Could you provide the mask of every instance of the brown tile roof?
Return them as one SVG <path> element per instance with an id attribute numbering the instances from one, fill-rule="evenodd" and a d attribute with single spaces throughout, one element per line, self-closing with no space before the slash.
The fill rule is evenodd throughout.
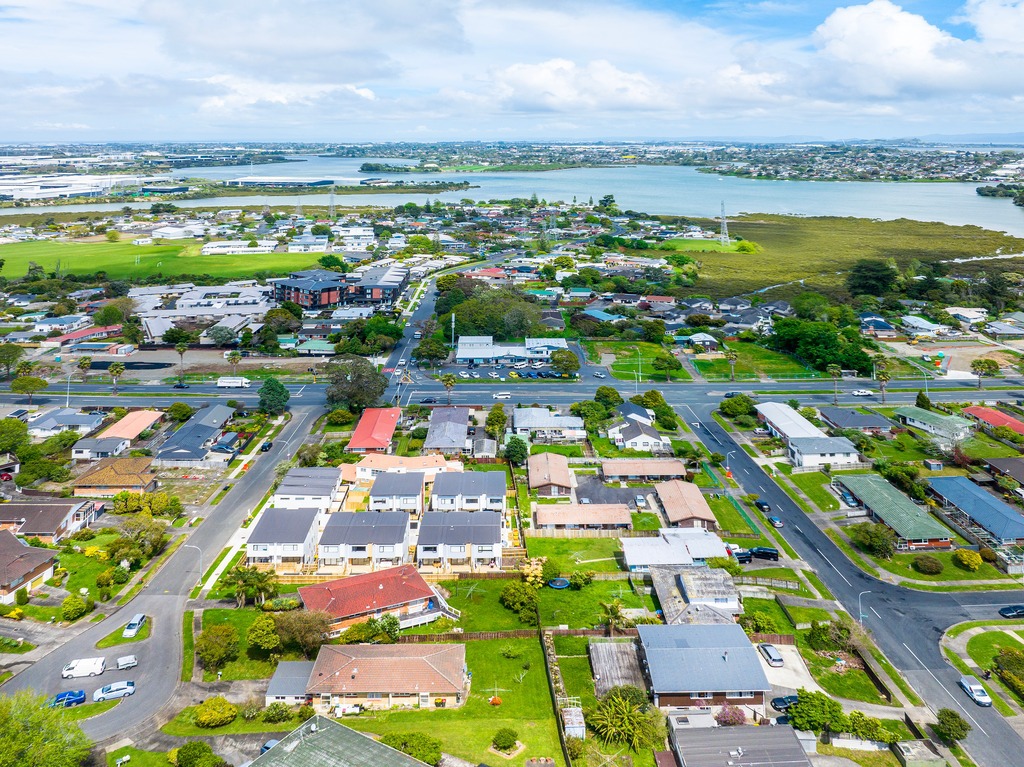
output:
<path id="1" fill-rule="evenodd" d="M 156 475 L 149 470 L 153 459 L 149 457 L 137 457 L 135 458 L 109 458 L 103 459 L 72 482 L 74 487 L 144 487 L 154 480 Z"/>
<path id="2" fill-rule="evenodd" d="M 716 519 L 700 489 L 695 484 L 676 479 L 655 484 L 654 488 L 665 511 L 666 516 L 671 524 L 690 520 L 695 518 L 716 524 Z"/>
<path id="3" fill-rule="evenodd" d="M 163 413 L 155 410 L 140 410 L 130 412 L 123 418 L 110 426 L 99 434 L 97 438 L 114 437 L 132 440 L 137 439 L 141 432 L 150 428 L 163 417 Z"/>
<path id="4" fill-rule="evenodd" d="M 465 646 L 461 644 L 413 644 L 409 645 L 326 645 L 320 648 L 306 691 L 310 696 L 325 693 L 366 693 L 370 692 L 399 694 L 436 693 L 454 694 L 462 691 L 465 662 Z"/>
<path id="5" fill-rule="evenodd" d="M 602 462 L 602 471 L 605 476 L 682 476 L 686 474 L 685 466 L 681 460 L 668 458 L 664 459 L 622 459 L 606 460 Z"/>
<path id="6" fill-rule="evenodd" d="M 571 487 L 571 477 L 567 457 L 556 453 L 539 453 L 528 457 L 529 479 L 529 485 L 531 489 L 548 485 L 556 485 L 564 487 Z"/>
<path id="7" fill-rule="evenodd" d="M 631 525 L 632 520 L 630 510 L 626 504 L 538 504 L 536 514 L 538 525 L 561 524 L 590 525 Z"/>
<path id="8" fill-rule="evenodd" d="M 298 590 L 303 603 L 308 610 L 327 612 L 336 619 L 363 614 L 370 611 L 392 608 L 418 600 L 433 598 L 435 594 L 413 565 L 404 565 L 397 567 L 303 587 Z"/>
<path id="9" fill-rule="evenodd" d="M 0 587 L 6 588 L 7 584 L 29 575 L 41 566 L 55 559 L 57 552 L 53 550 L 36 547 L 25 546 L 15 535 L 8 530 L 0 530 Z"/>

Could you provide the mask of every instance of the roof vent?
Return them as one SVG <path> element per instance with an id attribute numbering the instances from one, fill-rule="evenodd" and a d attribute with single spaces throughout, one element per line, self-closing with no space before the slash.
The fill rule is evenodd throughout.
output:
<path id="1" fill-rule="evenodd" d="M 723 651 L 723 659 L 726 663 L 728 660 L 728 650 L 724 650 L 726 651 Z"/>

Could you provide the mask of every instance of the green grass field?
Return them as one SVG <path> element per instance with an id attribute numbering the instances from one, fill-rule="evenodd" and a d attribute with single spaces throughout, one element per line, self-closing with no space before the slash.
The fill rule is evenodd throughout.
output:
<path id="1" fill-rule="evenodd" d="M 54 270 L 59 261 L 62 270 L 71 273 L 92 273 L 103 270 L 112 279 L 130 279 L 155 275 L 204 274 L 224 278 L 251 277 L 256 270 L 278 274 L 315 265 L 316 259 L 309 254 L 274 253 L 254 255 L 200 255 L 201 244 L 190 241 L 171 244 L 136 246 L 128 242 L 74 242 L 36 241 L 0 245 L 0 258 L 5 260 L 5 274 L 9 277 L 22 276 L 27 272 L 30 261 L 40 264 L 47 271 Z"/>
<path id="2" fill-rule="evenodd" d="M 794 474 L 788 478 L 821 510 L 826 511 L 838 510 L 839 506 L 838 500 L 826 487 L 829 482 L 829 478 L 820 472 Z"/>
<path id="3" fill-rule="evenodd" d="M 246 634 L 253 621 L 264 613 L 256 609 L 206 609 L 203 614 L 203 630 L 216 625 L 228 624 L 235 627 L 239 638 L 239 651 L 236 659 L 227 663 L 222 669 L 222 678 L 226 681 L 270 678 L 273 674 L 277 663 L 269 658 L 267 654 L 254 650 L 250 650 Z M 278 653 L 280 660 L 302 660 L 302 655 L 287 651 Z M 204 669 L 203 676 L 206 682 L 217 681 L 217 672 Z"/>
<path id="4" fill-rule="evenodd" d="M 517 614 L 500 604 L 499 599 L 502 589 L 510 582 L 502 580 L 460 580 L 456 581 L 444 581 L 439 584 L 449 595 L 447 599 L 448 604 L 462 613 L 457 626 L 467 632 L 515 630 L 529 627 L 520 620 Z M 442 620 L 433 623 L 407 630 L 406 633 L 431 634 L 441 630 L 448 630 Z"/>
<path id="5" fill-rule="evenodd" d="M 666 373 L 654 369 L 652 363 L 656 356 L 665 351 L 655 343 L 635 341 L 594 341 L 584 343 L 589 361 L 598 362 L 602 354 L 615 354 L 615 360 L 610 368 L 612 376 L 617 379 L 636 382 L 638 370 L 638 352 L 640 357 L 639 364 L 639 383 L 641 387 L 666 380 Z M 693 377 L 684 369 L 670 372 L 671 380 L 680 381 L 690 381 Z"/>
<path id="6" fill-rule="evenodd" d="M 554 453 L 568 457 L 583 457 L 583 448 L 579 445 L 531 445 L 530 452 L 531 455 L 542 453 Z"/>
<path id="7" fill-rule="evenodd" d="M 884 560 L 874 557 L 870 557 L 874 564 L 890 572 L 912 579 L 939 583 L 951 581 L 996 580 L 1009 580 L 1009 576 L 999 570 L 991 564 L 983 562 L 980 568 L 974 572 L 969 571 L 958 566 L 954 563 L 951 552 L 928 551 L 927 554 L 934 557 L 943 563 L 944 568 L 941 573 L 934 575 L 922 574 L 912 567 L 912 561 L 918 554 L 906 553 L 896 553 L 891 560 Z"/>
<path id="8" fill-rule="evenodd" d="M 738 342 L 729 344 L 728 350 L 737 353 L 735 370 L 737 380 L 751 379 L 761 376 L 778 379 L 789 378 L 804 378 L 821 377 L 821 373 L 807 368 L 787 355 L 764 348 L 755 344 Z M 694 366 L 706 379 L 727 381 L 730 379 L 730 367 L 728 361 L 722 357 L 712 359 L 692 359 Z"/>
<path id="9" fill-rule="evenodd" d="M 162 752 L 154 752 L 144 751 L 131 747 L 124 747 L 108 753 L 106 764 L 110 767 L 115 767 L 119 759 L 126 756 L 130 757 L 130 763 L 131 767 L 165 767 L 169 764 L 166 753 Z"/>
<path id="10" fill-rule="evenodd" d="M 616 572 L 622 570 L 619 563 L 621 548 L 617 538 L 590 538 L 568 539 L 526 537 L 526 546 L 530 557 L 547 557 L 557 565 L 563 573 L 570 573 L 575 570 L 591 570 L 597 572 Z"/>
<path id="11" fill-rule="evenodd" d="M 646 607 L 653 612 L 654 606 L 651 597 L 640 597 L 633 593 L 627 581 L 603 581 L 597 580 L 578 592 L 570 589 L 558 590 L 546 586 L 540 590 L 540 604 L 539 609 L 541 624 L 547 626 L 567 625 L 571 628 L 594 628 L 601 624 L 602 603 L 607 604 L 620 600 L 625 608 L 637 608 Z"/>
<path id="12" fill-rule="evenodd" d="M 1013 649 L 1024 653 L 1024 644 L 1012 635 L 998 630 L 994 630 L 973 636 L 968 640 L 967 647 L 968 654 L 980 668 L 986 669 L 992 667 L 995 656 L 1003 649 Z"/>

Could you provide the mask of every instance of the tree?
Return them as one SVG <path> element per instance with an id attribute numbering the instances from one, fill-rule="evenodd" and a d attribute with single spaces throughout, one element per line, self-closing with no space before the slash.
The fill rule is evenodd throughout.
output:
<path id="1" fill-rule="evenodd" d="M 48 388 L 48 382 L 41 378 L 29 375 L 25 375 L 14 379 L 10 385 L 11 391 L 16 394 L 27 394 L 28 398 L 28 405 L 32 404 L 33 395 Z"/>
<path id="2" fill-rule="evenodd" d="M 870 259 L 861 259 L 854 263 L 846 281 L 846 286 L 849 293 L 854 296 L 865 294 L 881 297 L 892 290 L 899 276 L 896 270 L 890 266 L 885 261 Z"/>
<path id="3" fill-rule="evenodd" d="M 324 375 L 328 381 L 327 402 L 330 407 L 342 405 L 353 411 L 360 411 L 376 403 L 385 392 L 388 382 L 387 377 L 378 371 L 369 360 L 352 355 L 341 355 L 324 366 Z"/>
<path id="4" fill-rule="evenodd" d="M 826 731 L 833 732 L 845 732 L 848 726 L 848 720 L 842 708 L 842 704 L 822 692 L 810 692 L 802 687 L 798 692 L 798 702 L 794 704 L 786 712 L 794 729 L 818 732 Z"/>
<path id="5" fill-rule="evenodd" d="M 16 418 L 5 418 L 0 420 L 0 453 L 12 453 L 17 451 L 28 442 L 28 427 L 26 423 Z"/>
<path id="6" fill-rule="evenodd" d="M 866 551 L 883 559 L 891 559 L 895 552 L 896 542 L 896 535 L 889 527 L 881 523 L 862 522 L 848 528 L 850 537 L 853 542 Z"/>
<path id="7" fill-rule="evenodd" d="M 493 405 L 487 417 L 485 425 L 485 430 L 496 440 L 500 440 L 504 433 L 507 420 L 507 416 L 504 410 L 504 406 L 499 402 Z"/>
<path id="8" fill-rule="evenodd" d="M 424 338 L 415 348 L 412 353 L 414 358 L 420 362 L 426 362 L 432 366 L 447 359 L 449 355 L 449 349 L 442 340 L 434 338 Z"/>
<path id="9" fill-rule="evenodd" d="M 742 725 L 746 723 L 746 716 L 743 710 L 737 706 L 726 703 L 715 716 L 715 720 L 719 726 L 731 726 Z"/>
<path id="10" fill-rule="evenodd" d="M 446 373 L 440 376 L 439 381 L 446 390 L 447 394 L 447 404 L 451 406 L 451 394 L 458 380 L 454 374 L 450 373 Z"/>
<path id="11" fill-rule="evenodd" d="M 626 617 L 624 611 L 624 605 L 620 600 L 616 599 L 608 603 L 600 603 L 601 609 L 601 621 L 606 626 L 609 636 L 614 636 L 617 630 L 627 627 L 630 622 Z"/>
<path id="12" fill-rule="evenodd" d="M 728 363 L 730 368 L 730 381 L 735 383 L 735 368 L 738 357 L 737 353 L 733 351 L 725 351 L 724 356 Z"/>
<path id="13" fill-rule="evenodd" d="M 458 274 L 446 274 L 436 278 L 436 287 L 439 292 L 443 293 L 452 290 L 457 285 L 458 279 Z"/>
<path id="14" fill-rule="evenodd" d="M 756 411 L 756 404 L 752 398 L 745 394 L 739 394 L 739 395 L 722 400 L 718 407 L 719 411 L 728 418 L 735 418 L 753 415 Z"/>
<path id="15" fill-rule="evenodd" d="M 883 369 L 876 374 L 876 378 L 882 397 L 882 404 L 884 405 L 886 401 L 886 389 L 891 379 L 891 375 L 887 370 Z"/>
<path id="16" fill-rule="evenodd" d="M 398 732 L 384 735 L 380 740 L 381 743 L 404 753 L 429 765 L 437 765 L 442 758 L 441 741 L 419 732 Z"/>
<path id="17" fill-rule="evenodd" d="M 656 355 L 651 364 L 654 369 L 665 373 L 665 380 L 669 382 L 672 371 L 679 370 L 683 367 L 682 363 L 674 355 L 664 352 Z"/>
<path id="18" fill-rule="evenodd" d="M 216 325 L 208 330 L 206 334 L 217 346 L 223 347 L 233 343 L 237 340 L 237 334 L 230 328 L 220 325 Z"/>
<path id="19" fill-rule="evenodd" d="M 503 727 L 496 732 L 492 739 L 492 746 L 499 751 L 510 752 L 515 748 L 518 741 L 518 734 L 514 729 L 507 727 Z"/>
<path id="20" fill-rule="evenodd" d="M 551 352 L 550 359 L 552 370 L 560 374 L 575 374 L 580 368 L 580 363 L 578 357 L 572 351 L 559 349 Z"/>
<path id="21" fill-rule="evenodd" d="M 301 649 L 308 660 L 327 640 L 327 634 L 330 629 L 331 616 L 327 612 L 317 611 L 297 610 L 278 614 L 275 619 L 278 633 L 283 644 L 295 644 Z"/>
<path id="22" fill-rule="evenodd" d="M 930 399 L 923 390 L 918 390 L 915 401 L 915 405 L 919 408 L 926 410 L 931 410 L 932 404 Z"/>
<path id="23" fill-rule="evenodd" d="M 517 436 L 511 436 L 505 446 L 504 454 L 507 460 L 513 465 L 520 466 L 528 459 L 529 451 L 526 442 L 521 438 Z"/>
<path id="24" fill-rule="evenodd" d="M 190 343 L 193 339 L 192 333 L 181 328 L 173 327 L 164 332 L 161 338 L 163 342 L 167 344 Z"/>
<path id="25" fill-rule="evenodd" d="M 98 327 L 106 327 L 118 325 L 123 323 L 125 318 L 120 308 L 115 305 L 108 305 L 101 308 L 93 317 L 93 323 Z"/>
<path id="26" fill-rule="evenodd" d="M 93 360 L 91 356 L 83 356 L 78 361 L 76 366 L 82 375 L 83 382 L 87 379 L 88 373 L 91 368 Z"/>
<path id="27" fill-rule="evenodd" d="M 239 644 L 239 639 L 236 628 L 230 624 L 222 624 L 213 626 L 202 631 L 195 641 L 195 650 L 197 655 L 205 668 L 215 671 L 238 656 Z"/>
<path id="28" fill-rule="evenodd" d="M 11 377 L 12 371 L 25 352 L 24 348 L 18 345 L 11 343 L 2 343 L 0 346 L 0 366 L 4 367 L 7 378 Z"/>
<path id="29" fill-rule="evenodd" d="M 295 302 L 286 300 L 281 303 L 281 308 L 292 314 L 297 320 L 301 321 L 303 318 L 303 310 L 301 306 Z"/>
<path id="30" fill-rule="evenodd" d="M 179 384 L 184 385 L 184 357 L 189 349 L 188 343 L 184 342 L 180 342 L 175 345 L 175 351 L 179 356 L 180 361 L 179 370 Z"/>
<path id="31" fill-rule="evenodd" d="M 834 387 L 834 404 L 838 406 L 838 384 L 842 374 L 842 370 L 839 365 L 831 364 L 826 367 L 826 373 L 833 379 Z"/>
<path id="32" fill-rule="evenodd" d="M 936 734 L 948 744 L 965 739 L 973 727 L 957 712 L 948 708 L 942 708 L 937 713 L 937 722 L 933 727 Z"/>
<path id="33" fill-rule="evenodd" d="M 996 360 L 989 358 L 978 358 L 971 361 L 970 366 L 971 371 L 978 376 L 978 388 L 982 389 L 982 376 L 993 377 L 999 374 L 1000 368 L 999 364 Z"/>
<path id="34" fill-rule="evenodd" d="M 240 352 L 236 350 L 231 350 L 226 356 L 226 360 L 231 367 L 233 376 L 237 374 L 237 367 L 243 357 Z"/>
<path id="35" fill-rule="evenodd" d="M 287 409 L 287 405 L 290 398 L 290 394 L 283 384 L 277 378 L 267 378 L 259 391 L 259 409 L 272 415 L 278 415 L 282 413 Z"/>
<path id="36" fill-rule="evenodd" d="M 112 379 L 114 396 L 117 396 L 118 392 L 118 382 L 120 377 L 124 374 L 126 367 L 124 363 L 115 361 L 111 363 L 108 368 L 108 373 Z"/>
<path id="37" fill-rule="evenodd" d="M 984 561 L 979 553 L 969 549 L 965 549 L 961 548 L 956 550 L 953 555 L 953 559 L 955 564 L 965 570 L 976 573 Z"/>
<path id="38" fill-rule="evenodd" d="M 23 765 L 45 765 L 49 767 L 78 767 L 85 762 L 90 750 L 91 744 L 74 719 L 68 717 L 62 709 L 45 707 L 45 698 L 28 689 L 0 696 L 0 765 L 7 767 L 17 767 Z"/>
<path id="39" fill-rule="evenodd" d="M 274 572 L 261 570 L 255 567 L 237 566 L 227 574 L 227 582 L 233 584 L 237 607 L 240 609 L 245 607 L 247 601 L 251 596 L 256 604 L 262 604 L 266 598 L 276 595 L 278 586 L 277 577 Z"/>
<path id="40" fill-rule="evenodd" d="M 196 411 L 190 406 L 182 402 L 176 402 L 166 409 L 166 413 L 168 417 L 177 422 L 183 422 L 192 417 Z"/>
<path id="41" fill-rule="evenodd" d="M 254 619 L 247 632 L 247 642 L 250 647 L 255 647 L 265 652 L 276 650 L 281 644 L 281 640 L 277 633 L 276 625 L 273 617 L 267 613 Z"/>
<path id="42" fill-rule="evenodd" d="M 602 385 L 597 388 L 594 395 L 594 400 L 609 410 L 623 403 L 623 398 L 615 388 L 610 386 Z"/>

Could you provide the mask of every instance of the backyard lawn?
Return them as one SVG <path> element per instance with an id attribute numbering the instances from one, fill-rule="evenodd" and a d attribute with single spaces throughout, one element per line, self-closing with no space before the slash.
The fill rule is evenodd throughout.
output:
<path id="1" fill-rule="evenodd" d="M 504 607 L 499 601 L 502 589 L 513 580 L 452 580 L 438 584 L 449 595 L 446 600 L 450 606 L 460 611 L 461 616 L 457 626 L 467 632 L 517 630 L 529 627 L 519 619 L 518 614 Z M 444 630 L 450 630 L 450 624 L 446 626 L 447 621 L 437 621 L 433 623 L 407 630 L 405 633 L 429 634 Z"/>
<path id="2" fill-rule="evenodd" d="M 617 538 L 588 538 L 570 539 L 526 537 L 526 545 L 530 558 L 545 556 L 557 565 L 562 573 L 569 573 L 575 570 L 591 570 L 597 572 L 614 572 L 621 571 L 620 558 L 621 547 Z"/>
<path id="3" fill-rule="evenodd" d="M 443 751 L 476 764 L 494 764 L 496 757 L 488 749 L 493 736 L 502 726 L 517 730 L 519 740 L 525 745 L 524 751 L 511 759 L 501 759 L 502 763 L 522 767 L 528 758 L 554 757 L 556 765 L 563 766 L 552 702 L 547 684 L 541 647 L 538 639 L 469 641 L 466 645 L 467 667 L 472 676 L 472 689 L 464 706 L 452 709 L 396 711 L 366 714 L 345 719 L 344 723 L 356 729 L 379 734 L 394 732 L 421 732 L 441 740 Z M 490 705 L 489 700 L 495 694 L 502 700 L 499 706 Z"/>
<path id="4" fill-rule="evenodd" d="M 663 525 L 662 519 L 658 514 L 650 512 L 638 512 L 632 514 L 632 521 L 634 530 L 659 530 Z"/>
<path id="5" fill-rule="evenodd" d="M 737 380 L 751 379 L 763 376 L 770 378 L 806 378 L 821 377 L 821 373 L 812 370 L 797 362 L 789 356 L 751 343 L 729 343 L 728 350 L 737 353 L 735 371 Z M 695 367 L 708 380 L 730 380 L 730 367 L 728 361 L 722 356 L 706 359 L 691 359 Z"/>
<path id="6" fill-rule="evenodd" d="M 112 561 L 86 556 L 84 552 L 94 547 L 104 550 L 108 544 L 119 537 L 118 533 L 112 531 L 99 534 L 89 541 L 73 542 L 82 548 L 82 553 L 59 553 L 60 566 L 68 570 L 68 577 L 63 586 L 70 592 L 79 593 L 80 588 L 88 588 L 90 596 L 94 599 L 98 599 L 99 591 L 96 585 L 96 576 L 100 573 L 115 566 Z M 124 584 L 111 584 L 110 589 L 112 595 L 116 595 L 124 588 Z"/>
<path id="7" fill-rule="evenodd" d="M 829 477 L 820 472 L 811 472 L 809 473 L 794 473 L 790 475 L 790 479 L 821 511 L 831 511 L 838 510 L 839 504 L 836 496 L 825 487 L 829 484 Z"/>
<path id="8" fill-rule="evenodd" d="M 757 529 L 752 527 L 743 515 L 727 497 L 712 498 L 705 496 L 721 530 L 737 533 L 758 533 Z"/>
<path id="9" fill-rule="evenodd" d="M 571 628 L 596 628 L 602 623 L 602 604 L 609 604 L 617 600 L 621 601 L 624 608 L 631 609 L 645 607 L 653 613 L 654 603 L 650 596 L 641 597 L 634 594 L 627 581 L 610 581 L 596 580 L 578 592 L 570 589 L 558 590 L 546 586 L 540 590 L 539 614 L 542 625 L 547 626 L 567 625 Z"/>
<path id="10" fill-rule="evenodd" d="M 1020 451 L 1014 448 L 1005 445 L 982 433 L 976 432 L 974 436 L 963 444 L 963 449 L 966 455 L 973 459 L 986 459 L 1016 457 L 1020 457 Z"/>
<path id="11" fill-rule="evenodd" d="M 554 453 L 569 457 L 583 457 L 583 450 L 581 446 L 577 445 L 531 445 L 530 452 L 531 455 L 542 453 Z"/>
<path id="12" fill-rule="evenodd" d="M 257 650 L 250 650 L 246 636 L 249 628 L 255 619 L 265 613 L 256 609 L 223 609 L 218 608 L 203 610 L 203 630 L 216 625 L 228 624 L 234 626 L 238 634 L 239 653 L 236 659 L 225 664 L 221 670 L 223 680 L 227 681 L 257 679 L 266 679 L 273 675 L 277 662 L 269 659 L 268 655 Z M 278 651 L 279 660 L 305 660 L 300 653 Z M 204 669 L 203 676 L 205 682 L 217 681 L 217 672 Z"/>

